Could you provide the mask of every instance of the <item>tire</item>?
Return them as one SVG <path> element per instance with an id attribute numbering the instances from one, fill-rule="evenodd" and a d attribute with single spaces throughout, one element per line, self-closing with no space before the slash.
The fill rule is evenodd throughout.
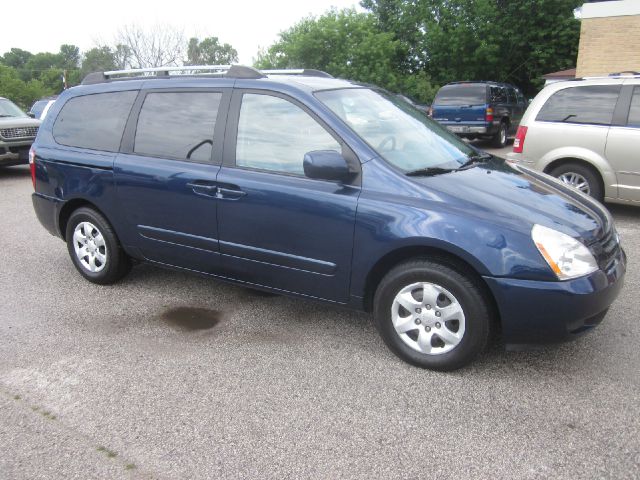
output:
<path id="1" fill-rule="evenodd" d="M 76 268 L 84 278 L 94 283 L 104 285 L 111 284 L 123 278 L 131 269 L 131 261 L 122 248 L 113 229 L 104 216 L 92 208 L 82 207 L 72 213 L 67 223 L 65 236 L 70 257 Z"/>
<path id="2" fill-rule="evenodd" d="M 419 367 L 441 371 L 451 371 L 468 364 L 485 349 L 489 338 L 491 319 L 489 304 L 482 290 L 471 274 L 445 261 L 435 261 L 424 257 L 399 264 L 386 274 L 378 286 L 374 298 L 374 321 L 385 343 L 402 360 Z M 409 301 L 413 312 L 399 304 L 398 297 L 406 305 L 408 292 L 413 302 Z M 398 332 L 406 329 L 405 333 Z"/>
<path id="3" fill-rule="evenodd" d="M 491 142 L 493 147 L 499 148 L 503 148 L 507 145 L 508 137 L 508 128 L 507 123 L 503 121 L 500 125 L 498 132 L 493 136 Z"/>
<path id="4" fill-rule="evenodd" d="M 553 169 L 550 174 L 563 182 L 576 188 L 599 201 L 602 202 L 604 197 L 602 185 L 598 174 L 590 167 L 577 163 L 571 162 L 567 162 Z"/>

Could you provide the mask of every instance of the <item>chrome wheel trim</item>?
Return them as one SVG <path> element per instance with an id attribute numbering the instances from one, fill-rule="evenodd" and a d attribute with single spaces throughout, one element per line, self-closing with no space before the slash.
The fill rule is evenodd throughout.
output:
<path id="1" fill-rule="evenodd" d="M 406 286 L 399 291 L 392 302 L 391 311 L 391 317 L 394 329 L 402 341 L 412 349 L 420 353 L 430 355 L 437 355 L 447 353 L 456 347 L 461 341 L 465 332 L 465 316 L 461 305 L 453 294 L 441 286 L 433 283 L 425 282 L 419 282 Z"/>
<path id="2" fill-rule="evenodd" d="M 500 141 L 501 145 L 505 145 L 507 141 L 507 130 L 506 125 L 503 124 L 501 127 L 500 132 Z"/>
<path id="3" fill-rule="evenodd" d="M 577 173 L 573 172 L 565 172 L 558 177 L 559 180 L 566 184 L 578 189 L 579 190 L 588 195 L 590 195 L 590 187 L 588 182 L 585 177 Z"/>
<path id="4" fill-rule="evenodd" d="M 103 270 L 106 264 L 108 254 L 106 244 L 103 236 L 96 226 L 89 222 L 80 222 L 75 228 L 73 235 L 73 245 L 76 256 L 82 266 L 91 273 L 97 273 Z"/>

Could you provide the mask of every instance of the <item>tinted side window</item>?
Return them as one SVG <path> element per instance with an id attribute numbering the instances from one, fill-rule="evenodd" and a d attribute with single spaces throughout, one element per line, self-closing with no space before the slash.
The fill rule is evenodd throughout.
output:
<path id="1" fill-rule="evenodd" d="M 523 104 L 525 103 L 525 99 L 522 93 L 518 90 L 516 90 L 517 97 L 518 103 Z"/>
<path id="2" fill-rule="evenodd" d="M 507 102 L 507 98 L 506 93 L 504 88 L 500 87 L 491 87 L 491 103 L 505 103 Z"/>
<path id="3" fill-rule="evenodd" d="M 326 130 L 301 108 L 284 99 L 267 95 L 245 94 L 242 100 L 237 136 L 236 165 L 245 167 L 304 175 L 303 162 L 305 153 L 316 150 L 330 150 L 341 151 L 341 146 Z"/>
<path id="4" fill-rule="evenodd" d="M 161 157 L 204 162 L 210 161 L 213 143 L 214 129 L 222 94 L 217 92 L 168 92 L 164 93 L 150 93 L 146 96 L 139 115 L 134 144 L 134 153 Z"/>
<path id="5" fill-rule="evenodd" d="M 635 87 L 633 92 L 627 124 L 629 126 L 636 127 L 640 128 L 640 87 Z"/>
<path id="6" fill-rule="evenodd" d="M 138 92 L 134 91 L 124 91 L 87 95 L 72 98 L 65 104 L 58 115 L 53 128 L 53 136 L 56 142 L 60 144 L 75 147 L 114 152 L 118 152 L 127 119 Z"/>
<path id="7" fill-rule="evenodd" d="M 516 104 L 517 102 L 516 94 L 514 89 L 512 88 L 507 88 L 508 102 L 511 104 Z"/>
<path id="8" fill-rule="evenodd" d="M 536 117 L 536 121 L 542 121 L 610 125 L 620 90 L 620 85 L 596 85 L 567 88 L 555 93 L 549 98 Z"/>

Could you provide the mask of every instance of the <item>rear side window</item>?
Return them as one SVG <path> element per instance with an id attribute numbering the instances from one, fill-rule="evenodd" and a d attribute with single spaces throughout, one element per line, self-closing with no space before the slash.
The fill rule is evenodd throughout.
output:
<path id="1" fill-rule="evenodd" d="M 134 146 L 134 152 L 138 154 L 199 162 L 206 162 L 211 160 L 214 130 L 220 102 L 222 94 L 218 92 L 163 92 L 147 94 L 139 114 Z"/>
<path id="2" fill-rule="evenodd" d="M 635 87 L 633 92 L 627 124 L 629 126 L 633 127 L 640 128 L 640 87 Z"/>
<path id="3" fill-rule="evenodd" d="M 507 88 L 508 102 L 512 104 L 516 104 L 517 102 L 516 94 L 514 89 L 512 88 Z"/>
<path id="4" fill-rule="evenodd" d="M 485 84 L 474 84 L 462 84 L 446 85 L 439 90 L 435 98 L 433 103 L 437 105 L 450 106 L 475 105 L 482 105 L 487 103 L 486 97 L 487 97 L 486 91 L 487 89 Z"/>
<path id="5" fill-rule="evenodd" d="M 620 90 L 621 85 L 595 85 L 591 86 L 582 86 L 563 89 L 555 93 L 549 98 L 536 117 L 536 121 L 558 122 L 587 124 L 610 125 Z"/>
<path id="6" fill-rule="evenodd" d="M 112 152 L 118 152 L 127 119 L 138 92 L 134 91 L 124 91 L 88 95 L 71 98 L 63 107 L 58 115 L 53 128 L 53 136 L 56 142 L 63 145 Z"/>
<path id="7" fill-rule="evenodd" d="M 507 103 L 507 100 L 506 89 L 502 87 L 490 87 L 491 95 L 491 103 Z"/>

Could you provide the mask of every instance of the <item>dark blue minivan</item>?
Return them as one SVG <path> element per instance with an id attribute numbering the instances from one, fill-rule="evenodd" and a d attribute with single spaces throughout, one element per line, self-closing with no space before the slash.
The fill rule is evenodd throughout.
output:
<path id="1" fill-rule="evenodd" d="M 603 318 L 622 287 L 626 261 L 611 216 L 601 204 L 549 176 L 512 165 L 474 149 L 394 95 L 316 71 L 258 71 L 248 67 L 189 67 L 189 74 L 174 74 L 170 68 L 90 74 L 80 86 L 64 91 L 45 118 L 30 155 L 35 213 L 46 229 L 66 242 L 71 261 L 87 280 L 105 285 L 123 278 L 135 260 L 191 271 L 255 288 L 315 299 L 372 313 L 382 337 L 393 352 L 413 365 L 447 371 L 469 363 L 499 330 L 507 346 L 568 340 L 595 327 Z"/>

